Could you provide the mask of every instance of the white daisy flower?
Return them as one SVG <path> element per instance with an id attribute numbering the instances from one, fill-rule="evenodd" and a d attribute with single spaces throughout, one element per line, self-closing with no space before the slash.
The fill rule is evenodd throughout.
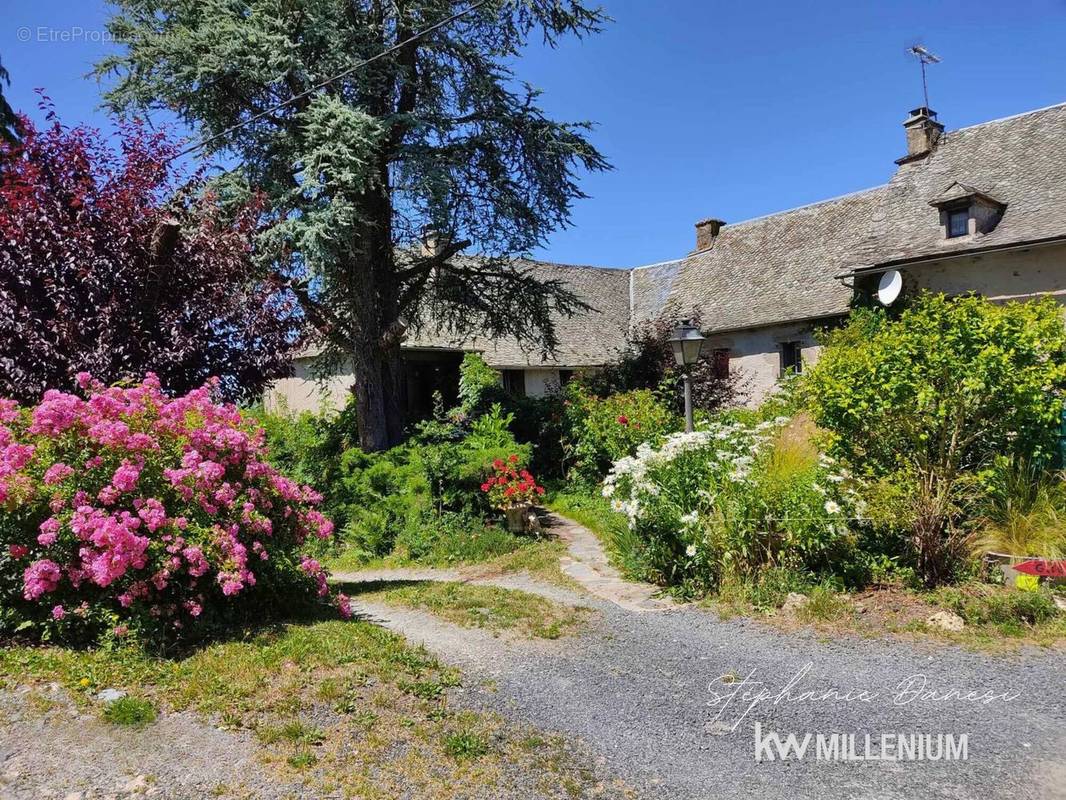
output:
<path id="1" fill-rule="evenodd" d="M 836 514 L 841 510 L 839 505 L 835 501 L 831 500 L 827 500 L 824 506 L 826 512 L 830 514 Z"/>

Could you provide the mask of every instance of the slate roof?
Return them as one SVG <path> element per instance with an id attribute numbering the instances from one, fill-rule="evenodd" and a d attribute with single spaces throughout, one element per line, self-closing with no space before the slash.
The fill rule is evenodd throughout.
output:
<path id="1" fill-rule="evenodd" d="M 564 265 L 538 261 L 518 260 L 515 267 L 530 268 L 541 280 L 560 279 L 593 310 L 577 313 L 571 317 L 555 314 L 553 320 L 559 345 L 554 353 L 543 358 L 539 348 L 531 349 L 511 337 L 492 339 L 473 337 L 462 340 L 432 331 L 428 326 L 415 337 L 405 342 L 406 347 L 439 347 L 481 351 L 487 363 L 497 368 L 537 366 L 585 367 L 602 365 L 615 359 L 624 346 L 630 318 L 630 270 L 598 267 Z"/>
<path id="2" fill-rule="evenodd" d="M 663 313 L 681 268 L 682 260 L 674 261 L 651 265 L 631 270 L 631 323 L 655 320 Z"/>
<path id="3" fill-rule="evenodd" d="M 884 213 L 885 189 L 878 188 L 738 224 L 725 226 L 709 249 L 686 257 L 669 299 L 682 314 L 699 309 L 704 332 L 739 329 L 839 314 L 846 310 L 853 291 L 833 277 L 849 267 L 868 262 L 870 223 Z M 923 203 L 924 211 L 934 213 Z"/>
<path id="4" fill-rule="evenodd" d="M 988 192 L 981 189 L 959 181 L 955 181 L 946 187 L 935 197 L 929 200 L 929 205 L 937 207 L 946 206 L 961 200 L 977 197 L 997 205 L 1003 205 L 1000 201 L 992 197 Z"/>
<path id="5" fill-rule="evenodd" d="M 628 269 L 611 269 L 522 261 L 545 276 L 563 279 L 596 310 L 556 319 L 559 348 L 554 356 L 542 361 L 540 352 L 523 349 L 515 339 L 454 341 L 426 333 L 406 346 L 481 349 L 489 363 L 498 367 L 537 366 L 599 366 L 613 359 L 622 348 L 629 324 L 657 317 L 667 308 L 680 316 L 699 308 L 705 332 L 737 330 L 846 314 L 853 291 L 838 279 L 842 274 L 973 251 L 1066 238 L 1066 103 L 1011 117 L 943 133 L 930 156 L 901 165 L 886 185 L 724 227 L 710 248 L 675 261 Z M 929 203 L 973 188 L 1006 206 L 1001 220 L 989 233 L 946 239 L 937 212 Z"/>
<path id="6" fill-rule="evenodd" d="M 670 297 L 683 310 L 701 306 L 708 331 L 748 328 L 846 313 L 852 292 L 835 277 L 854 270 L 1066 236 L 1066 103 L 1021 115 L 944 133 L 930 156 L 901 166 L 887 185 L 723 228 L 711 249 L 686 257 Z M 1007 206 L 999 225 L 985 235 L 947 239 L 930 202 L 942 197 L 955 183 L 974 187 Z"/>
<path id="7" fill-rule="evenodd" d="M 1066 103 L 1044 109 L 945 133 L 929 158 L 901 168 L 887 185 L 893 225 L 885 221 L 874 227 L 871 244 L 881 264 L 969 250 L 987 249 L 1066 236 Z M 930 223 L 925 203 L 941 194 L 952 181 L 970 184 L 1007 206 L 996 228 L 981 237 L 945 239 L 939 226 Z"/>

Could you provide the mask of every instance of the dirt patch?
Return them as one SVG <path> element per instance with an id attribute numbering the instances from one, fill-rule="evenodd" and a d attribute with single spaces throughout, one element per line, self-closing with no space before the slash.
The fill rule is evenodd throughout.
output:
<path id="1" fill-rule="evenodd" d="M 224 798 L 313 798 L 311 791 L 268 774 L 259 764 L 258 748 L 249 732 L 223 732 L 191 712 L 166 714 L 144 728 L 117 726 L 104 722 L 90 710 L 80 709 L 62 689 L 54 685 L 0 694 L 0 797 L 13 800 L 75 797 L 156 797 L 162 800 L 210 796 Z"/>

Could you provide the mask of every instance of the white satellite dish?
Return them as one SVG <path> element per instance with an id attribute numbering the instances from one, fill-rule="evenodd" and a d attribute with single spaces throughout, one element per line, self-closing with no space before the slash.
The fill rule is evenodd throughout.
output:
<path id="1" fill-rule="evenodd" d="M 903 277 L 901 272 L 895 269 L 884 272 L 881 276 L 878 287 L 877 296 L 880 303 L 885 306 L 891 305 L 899 296 L 903 287 Z"/>

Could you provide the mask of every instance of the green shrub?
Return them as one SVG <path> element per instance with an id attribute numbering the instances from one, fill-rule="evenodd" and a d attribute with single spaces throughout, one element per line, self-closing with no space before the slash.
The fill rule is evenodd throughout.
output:
<path id="1" fill-rule="evenodd" d="M 515 416 L 511 428 L 518 441 L 528 443 L 531 448 L 529 468 L 535 475 L 544 478 L 564 478 L 569 467 L 566 443 L 567 436 L 566 391 L 560 390 L 551 392 L 542 397 L 510 398 L 506 406 Z"/>
<path id="2" fill-rule="evenodd" d="M 413 558 L 440 562 L 473 560 L 503 553 L 510 538 L 484 521 L 492 512 L 480 487 L 495 460 L 517 455 L 521 464 L 529 463 L 531 446 L 518 443 L 510 430 L 514 414 L 506 413 L 499 403 L 484 406 L 492 385 L 477 358 L 464 360 L 465 402 L 480 412 L 470 417 L 457 408 L 449 413 L 439 409 L 434 418 L 416 425 L 408 442 L 382 453 L 365 453 L 352 443 L 346 432 L 352 421 L 349 409 L 337 414 L 303 414 L 293 419 L 259 412 L 260 419 L 264 421 L 272 460 L 311 480 L 324 496 L 323 505 L 338 528 L 340 544 L 350 559 L 367 560 L 388 555 L 398 547 Z"/>
<path id="3" fill-rule="evenodd" d="M 625 348 L 618 359 L 599 370 L 580 377 L 581 384 L 593 395 L 604 397 L 640 390 L 651 390 L 679 416 L 684 410 L 683 375 L 676 362 L 670 340 L 677 325 L 677 308 L 667 310 L 656 320 L 643 322 L 633 327 L 628 336 Z M 740 372 L 734 371 L 723 373 L 711 348 L 706 348 L 697 362 L 689 368 L 693 408 L 704 413 L 711 413 L 734 403 L 746 394 L 747 387 Z M 699 328 L 698 315 L 689 321 Z"/>
<path id="4" fill-rule="evenodd" d="M 500 374 L 486 363 L 479 353 L 466 353 L 460 366 L 459 392 L 459 404 L 458 411 L 465 416 L 474 417 L 487 410 L 494 403 L 499 403 L 506 395 L 503 389 Z"/>
<path id="5" fill-rule="evenodd" d="M 659 444 L 667 434 L 680 429 L 680 419 L 674 414 L 649 390 L 639 390 L 616 394 L 601 398 L 589 393 L 577 385 L 571 384 L 568 388 L 566 410 L 567 444 L 575 478 L 597 482 L 608 470 L 613 463 L 625 457 L 634 455 L 639 446 L 646 443 Z"/>
<path id="6" fill-rule="evenodd" d="M 396 553 L 421 563 L 433 565 L 441 565 L 484 561 L 516 550 L 520 545 L 519 539 L 497 525 L 487 524 L 480 518 L 453 512 L 446 512 L 441 515 L 429 515 L 409 518 L 396 539 L 394 549 Z"/>
<path id="7" fill-rule="evenodd" d="M 996 304 L 977 297 L 948 298 L 924 293 L 894 318 L 886 312 L 856 310 L 847 326 L 827 335 L 819 362 L 803 377 L 804 393 L 820 426 L 829 431 L 832 450 L 880 485 L 882 498 L 894 494 L 893 505 L 911 541 L 918 573 L 928 586 L 954 578 L 970 547 L 968 522 L 981 496 L 981 473 L 998 455 L 1043 464 L 1054 454 L 1066 380 L 1066 338 L 1061 307 L 1050 298 L 1028 303 Z"/>

